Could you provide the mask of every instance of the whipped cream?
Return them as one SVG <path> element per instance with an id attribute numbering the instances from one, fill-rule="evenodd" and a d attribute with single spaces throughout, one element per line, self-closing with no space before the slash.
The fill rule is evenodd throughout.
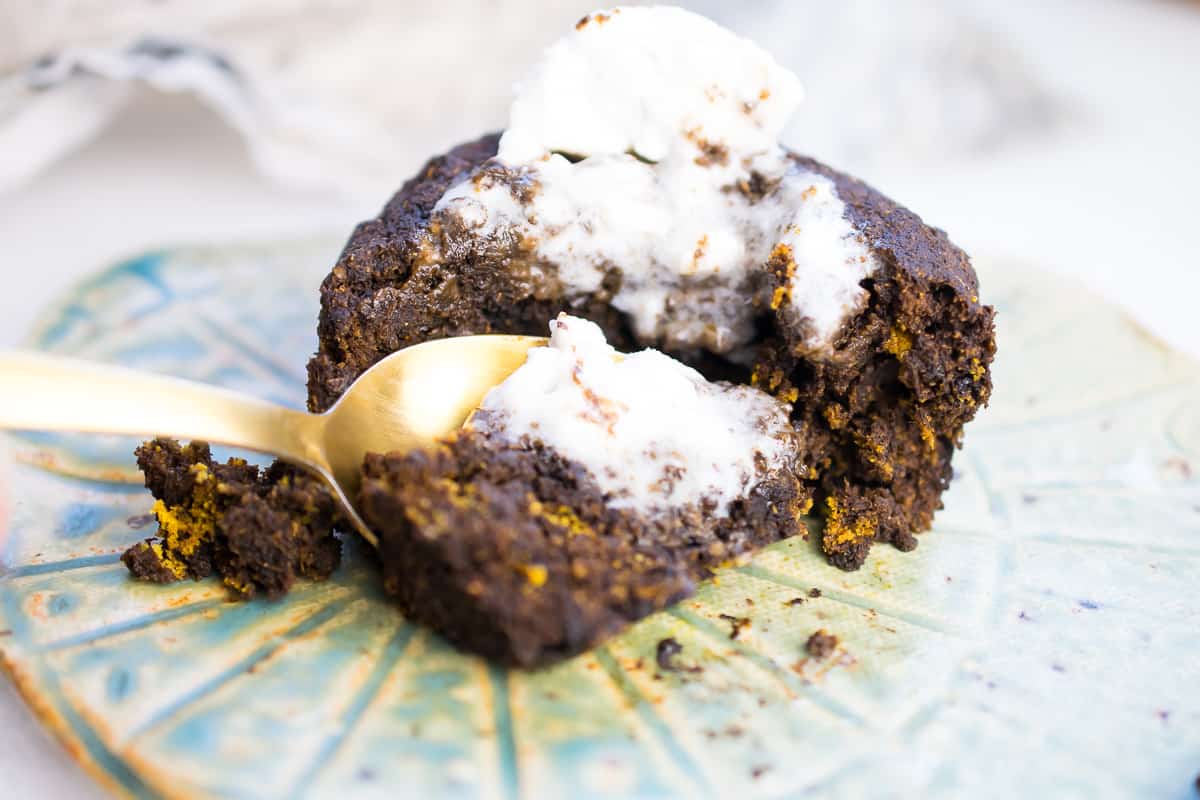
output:
<path id="1" fill-rule="evenodd" d="M 442 196 L 434 214 L 457 224 L 447 228 L 482 238 L 521 240 L 541 272 L 556 275 L 572 298 L 597 293 L 611 272 L 621 276 L 611 304 L 626 314 L 640 340 L 675 347 L 702 346 L 719 353 L 731 353 L 751 340 L 755 318 L 773 297 L 763 266 L 782 243 L 793 262 L 785 298 L 795 316 L 806 320 L 807 345 L 815 352 L 829 347 L 844 321 L 867 301 L 860 282 L 878 267 L 875 257 L 851 223 L 831 181 L 794 163 L 777 139 L 804 96 L 800 81 L 759 47 L 700 16 L 672 7 L 627 7 L 592 13 L 552 46 L 518 88 L 497 156 Z"/>
<path id="2" fill-rule="evenodd" d="M 531 350 L 526 363 L 487 395 L 469 426 L 501 441 L 515 444 L 538 441 L 589 470 L 613 507 L 652 512 L 699 503 L 718 516 L 727 515 L 730 503 L 745 496 L 767 473 L 790 467 L 795 454 L 794 432 L 789 422 L 790 406 L 751 387 L 709 382 L 700 373 L 652 348 L 624 356 L 608 344 L 600 327 L 589 321 L 561 314 L 550 323 L 550 345 Z"/>

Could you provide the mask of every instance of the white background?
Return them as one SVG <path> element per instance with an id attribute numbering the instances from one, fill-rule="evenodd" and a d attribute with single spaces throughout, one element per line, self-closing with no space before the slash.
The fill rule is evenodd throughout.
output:
<path id="1" fill-rule="evenodd" d="M 976 3 L 995 30 L 1019 48 L 1032 72 L 1072 108 L 1072 119 L 1052 136 L 976 157 L 954 156 L 941 163 L 908 166 L 901 161 L 875 165 L 864 177 L 944 229 L 978 259 L 1018 259 L 1075 276 L 1129 310 L 1147 329 L 1200 357 L 1200 198 L 1200 3 L 1058 0 L 1051 2 Z M 0 346 L 16 346 L 39 310 L 82 276 L 114 260 L 150 247 L 348 231 L 354 222 L 377 211 L 383 196 L 340 197 L 282 189 L 256 173 L 240 139 L 212 113 L 187 98 L 146 94 L 102 136 L 25 187 L 0 196 L 0 255 L 5 283 L 0 300 Z M 33 722 L 8 682 L 0 682 L 0 793 L 5 797 L 99 797 L 99 791 Z"/>

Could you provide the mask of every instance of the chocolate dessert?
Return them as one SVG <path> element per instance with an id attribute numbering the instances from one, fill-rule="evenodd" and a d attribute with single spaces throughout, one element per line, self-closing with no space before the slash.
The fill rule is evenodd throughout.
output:
<path id="1" fill-rule="evenodd" d="M 332 531 L 337 517 L 336 504 L 321 480 L 278 461 L 265 472 L 239 458 L 216 464 L 207 445 L 197 442 L 182 447 L 175 441 L 161 438 L 143 444 L 135 453 L 147 487 L 156 499 L 153 511 L 159 526 L 157 536 L 134 545 L 121 558 L 132 574 L 142 580 L 164 584 L 185 578 L 199 579 L 218 574 L 234 596 L 246 599 L 260 595 L 272 598 L 285 594 L 297 578 L 326 579 L 340 563 L 341 548 Z"/>
<path id="2" fill-rule="evenodd" d="M 803 515 L 811 505 L 811 493 L 797 477 L 795 435 L 788 421 L 790 407 L 751 387 L 709 383 L 697 373 L 653 350 L 619 357 L 591 322 L 562 315 L 554 322 L 550 346 L 533 350 L 527 363 L 491 393 L 465 429 L 431 449 L 368 457 L 361 496 L 363 516 L 378 535 L 386 588 L 410 618 L 428 625 L 459 645 L 497 660 L 528 667 L 578 653 L 635 621 L 686 596 L 717 566 L 775 541 L 804 533 Z"/>
<path id="3" fill-rule="evenodd" d="M 441 337 L 493 333 L 552 334 L 552 341 L 488 397 L 467 428 L 425 451 L 371 455 L 365 465 L 361 510 L 379 536 L 385 583 L 406 613 L 466 648 L 509 663 L 534 666 L 577 652 L 688 594 L 715 566 L 805 529 L 805 513 L 823 519 L 822 549 L 838 568 L 858 569 L 875 541 L 911 550 L 941 504 L 965 425 L 989 399 L 994 311 L 981 303 L 971 262 L 942 232 L 861 182 L 781 145 L 779 137 L 803 96 L 799 81 L 759 48 L 700 17 L 674 8 L 625 8 L 589 15 L 549 50 L 516 92 L 508 128 L 437 155 L 389 201 L 378 218 L 359 224 L 322 286 L 318 352 L 308 365 L 309 409 L 324 412 L 368 367 L 400 348 Z M 148 545 L 126 561 L 148 576 L 194 572 L 181 553 Z M 270 540 L 289 523 L 281 516 L 256 535 Z M 274 470 L 248 494 L 267 496 Z M 218 532 L 211 550 L 225 552 Z"/>
<path id="4" fill-rule="evenodd" d="M 752 384 L 791 404 L 804 485 L 816 494 L 815 511 L 826 520 L 822 546 L 834 565 L 857 569 L 877 540 L 911 550 L 941 504 L 964 426 L 988 400 L 994 343 L 993 309 L 981 303 L 971 261 L 944 233 L 867 185 L 778 145 L 775 137 L 799 99 L 796 81 L 756 47 L 678 9 L 628 9 L 584 19 L 575 32 L 556 45 L 518 94 L 509 131 L 467 143 L 433 159 L 391 199 L 378 218 L 359 225 L 321 289 L 320 351 L 309 365 L 309 406 L 323 411 L 369 366 L 397 349 L 433 338 L 494 332 L 538 334 L 560 309 L 596 322 L 619 350 L 655 347 L 712 377 Z M 642 42 L 727 55 L 702 65 L 682 57 L 678 71 L 623 84 L 650 56 L 635 48 Z M 606 36 L 623 59 L 615 74 L 578 65 L 603 55 Z M 665 107 L 664 120 L 611 120 L 613 108 Z M 712 190 L 702 203 L 678 200 L 668 190 L 675 185 Z M 689 91 L 700 110 L 670 117 Z M 608 117 L 580 109 L 579 94 L 597 103 Z"/>

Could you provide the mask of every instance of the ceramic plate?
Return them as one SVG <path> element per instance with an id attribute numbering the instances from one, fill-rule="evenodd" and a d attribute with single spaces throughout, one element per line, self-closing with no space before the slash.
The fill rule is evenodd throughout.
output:
<path id="1" fill-rule="evenodd" d="M 885 796 L 1182 797 L 1200 772 L 1200 367 L 1172 353 L 1081 289 L 1016 266 L 983 270 L 984 297 L 998 307 L 1001 346 L 993 405 L 970 429 L 944 509 L 914 554 L 877 546 L 863 570 L 848 575 L 826 565 L 811 542 L 785 541 L 705 585 L 694 598 L 646 620 L 602 648 L 544 672 L 510 672 L 458 653 L 428 632 L 410 625 L 380 596 L 378 576 L 355 545 L 330 582 L 301 585 L 282 602 L 230 603 L 214 581 L 159 587 L 131 582 L 117 558 L 126 546 L 152 532 L 151 501 L 132 471 L 131 440 L 37 435 L 10 436 L 0 508 L 0 648 L 7 671 L 38 715 L 97 778 L 130 796 L 510 798 Z M 338 250 L 336 241 L 281 246 L 161 252 L 120 265 L 80 286 L 39 324 L 31 346 L 218 383 L 298 406 L 313 335 L 318 281 Z M 684 645 L 681 660 L 698 671 L 662 673 L 654 664 L 655 645 L 669 635 Z M 840 638 L 838 651 L 820 663 L 804 657 L 804 642 L 820 627 Z M 751 619 L 736 640 L 722 614 Z"/>

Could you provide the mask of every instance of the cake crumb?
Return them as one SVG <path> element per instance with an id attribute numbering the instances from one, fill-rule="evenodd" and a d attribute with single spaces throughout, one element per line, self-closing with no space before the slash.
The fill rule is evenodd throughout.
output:
<path id="1" fill-rule="evenodd" d="M 822 591 L 817 588 L 811 588 L 808 593 L 808 598 L 820 598 L 822 595 Z"/>
<path id="2" fill-rule="evenodd" d="M 676 659 L 683 649 L 682 645 L 673 637 L 668 637 L 659 641 L 656 648 L 656 662 L 659 668 L 665 671 L 673 671 L 699 672 L 703 669 L 698 666 L 685 666 L 679 663 Z"/>
<path id="3" fill-rule="evenodd" d="M 810 636 L 805 645 L 806 652 L 809 656 L 818 661 L 823 660 L 831 654 L 836 648 L 838 644 L 838 637 L 829 633 L 823 629 L 819 629 Z"/>
<path id="4" fill-rule="evenodd" d="M 743 629 L 751 626 L 751 619 L 744 617 L 738 617 L 726 614 L 720 614 L 719 618 L 730 623 L 731 627 L 729 637 L 732 641 L 738 639 Z"/>

